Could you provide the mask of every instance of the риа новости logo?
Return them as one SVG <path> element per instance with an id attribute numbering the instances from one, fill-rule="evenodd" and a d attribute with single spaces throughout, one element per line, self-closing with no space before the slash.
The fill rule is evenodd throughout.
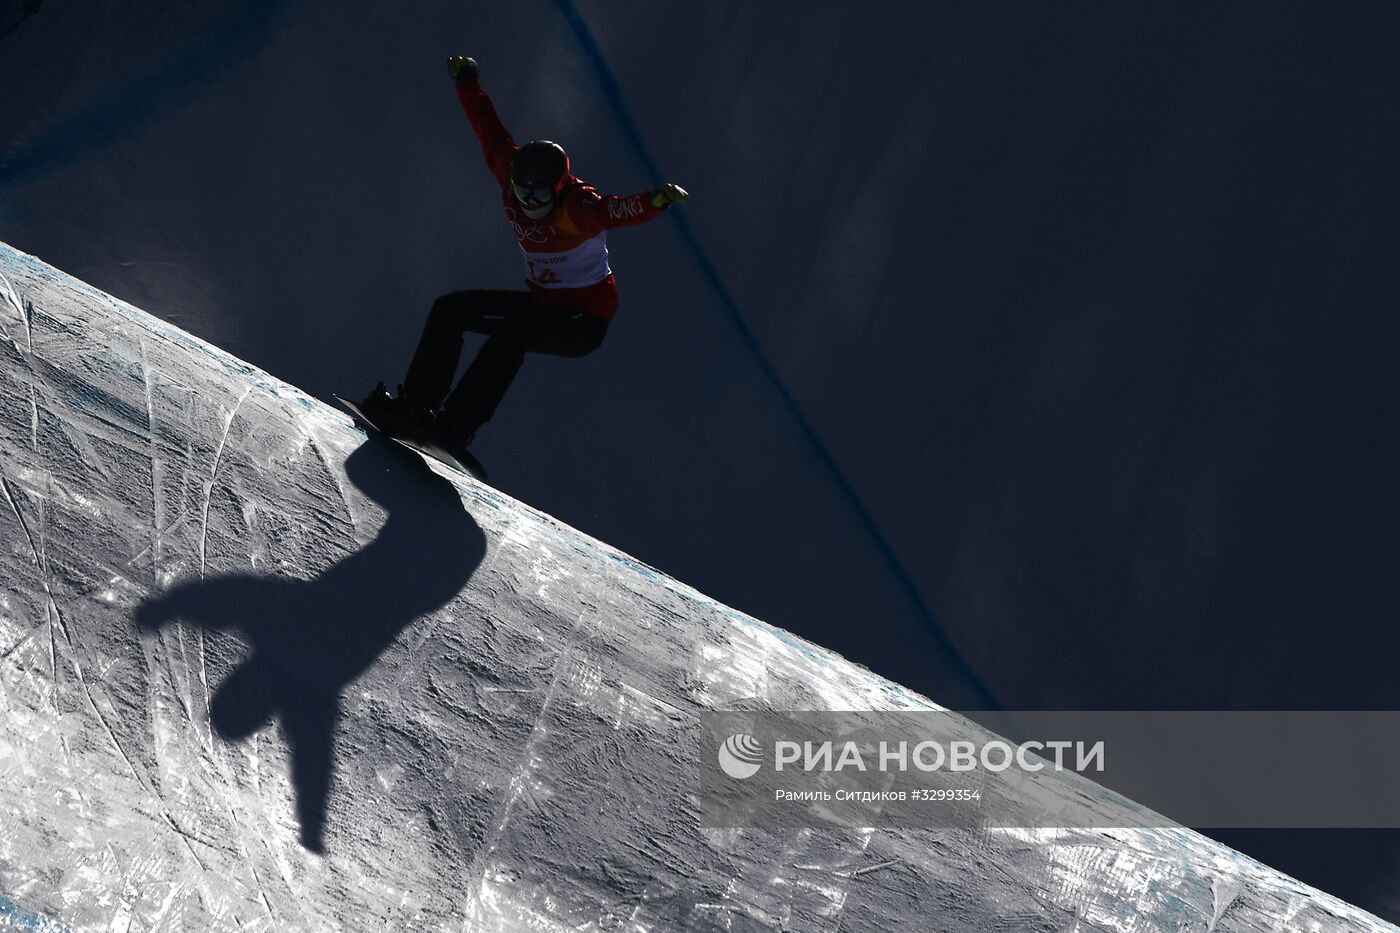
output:
<path id="1" fill-rule="evenodd" d="M 718 754 L 719 763 L 723 771 L 732 778 L 743 780 L 751 777 L 760 770 L 762 754 L 761 744 L 753 736 L 746 734 L 736 734 L 730 736 L 720 747 Z"/>

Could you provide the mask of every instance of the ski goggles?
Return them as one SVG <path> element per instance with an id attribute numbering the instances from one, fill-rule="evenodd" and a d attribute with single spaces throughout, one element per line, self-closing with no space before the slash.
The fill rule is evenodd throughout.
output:
<path id="1" fill-rule="evenodd" d="M 513 194 L 523 204 L 527 206 L 542 206 L 552 202 L 555 197 L 555 190 L 551 187 L 531 187 L 516 183 L 512 183 Z"/>

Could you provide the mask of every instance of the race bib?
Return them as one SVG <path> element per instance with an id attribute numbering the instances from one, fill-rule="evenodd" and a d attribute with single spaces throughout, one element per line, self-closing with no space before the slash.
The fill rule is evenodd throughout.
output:
<path id="1" fill-rule="evenodd" d="M 521 252 L 526 264 L 528 280 L 543 288 L 576 288 L 594 285 L 608 277 L 610 273 L 605 232 L 586 240 L 575 248 L 561 252 L 539 252 L 526 250 L 522 241 Z"/>

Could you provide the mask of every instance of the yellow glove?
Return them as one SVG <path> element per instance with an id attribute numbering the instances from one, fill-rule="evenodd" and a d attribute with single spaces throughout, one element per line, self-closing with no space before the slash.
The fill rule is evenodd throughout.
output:
<path id="1" fill-rule="evenodd" d="M 686 190 L 673 183 L 666 183 L 654 191 L 651 198 L 651 202 L 654 207 L 661 209 L 667 208 L 672 204 L 683 204 L 689 201 L 690 196 Z"/>

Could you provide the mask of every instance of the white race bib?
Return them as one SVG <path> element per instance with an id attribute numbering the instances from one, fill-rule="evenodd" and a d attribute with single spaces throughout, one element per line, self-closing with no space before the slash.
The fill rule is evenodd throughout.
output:
<path id="1" fill-rule="evenodd" d="M 540 287 L 548 289 L 588 287 L 602 281 L 610 274 L 606 244 L 606 231 L 588 239 L 573 249 L 561 252 L 537 252 L 525 250 L 522 241 L 521 252 L 526 264 L 528 280 Z"/>

